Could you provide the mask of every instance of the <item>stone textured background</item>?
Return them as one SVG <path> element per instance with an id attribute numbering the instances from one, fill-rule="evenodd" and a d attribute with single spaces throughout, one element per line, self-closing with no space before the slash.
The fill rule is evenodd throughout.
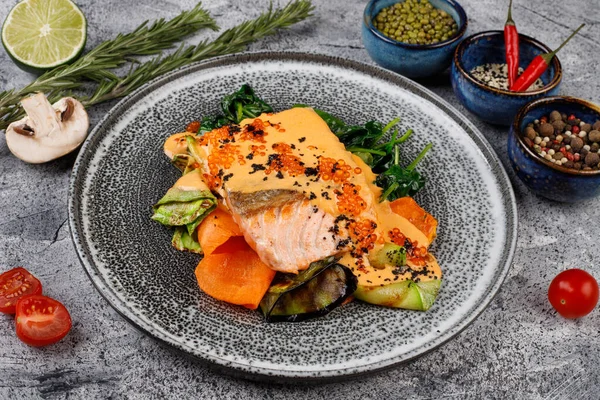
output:
<path id="1" fill-rule="evenodd" d="M 130 326 L 98 294 L 80 266 L 71 240 L 67 220 L 67 190 L 74 154 L 44 165 L 27 165 L 12 156 L 0 134 L 0 271 L 23 264 L 44 282 L 46 294 L 60 299 L 70 310 L 74 323 L 71 333 L 59 344 L 41 349 L 27 347 L 15 337 L 13 319 L 0 314 L 0 399 L 35 398 L 61 399 L 66 398 L 214 398 L 315 399 L 319 398 L 404 399 L 455 398 L 600 399 L 600 308 L 581 320 L 572 321 L 559 318 L 546 300 L 546 290 L 553 276 L 563 269 L 581 266 L 600 278 L 600 200 L 573 205 L 553 203 L 531 194 L 509 171 L 518 201 L 520 221 L 518 246 L 511 273 L 493 302 L 473 324 L 449 343 L 416 360 L 383 373 L 343 383 L 311 386 L 261 384 L 222 376 L 163 347 Z M 582 21 L 589 25 L 559 55 L 565 71 L 561 94 L 578 96 L 600 104 L 600 62 L 600 25 L 595 0 L 516 0 L 513 12 L 521 33 L 531 35 L 554 48 Z M 313 19 L 252 46 L 251 50 L 294 50 L 329 54 L 371 63 L 360 39 L 360 24 L 366 0 L 314 0 L 317 9 Z M 88 19 L 88 49 L 120 32 L 128 32 L 146 19 L 169 18 L 194 5 L 192 0 L 82 1 L 77 2 Z M 460 0 L 470 19 L 469 33 L 503 28 L 507 0 Z M 506 146 L 507 130 L 480 122 L 456 102 L 447 74 L 422 83 L 469 116 L 489 140 L 508 169 Z M 225 29 L 264 11 L 269 1 L 207 0 L 204 5 Z M 19 88 L 34 77 L 18 69 L 4 52 L 0 50 L 0 89 Z M 114 103 L 91 109 L 92 124 L 97 122 Z M 15 0 L 0 0 L 0 17 L 3 21 Z M 192 43 L 217 34 L 204 32 L 187 40 Z"/>

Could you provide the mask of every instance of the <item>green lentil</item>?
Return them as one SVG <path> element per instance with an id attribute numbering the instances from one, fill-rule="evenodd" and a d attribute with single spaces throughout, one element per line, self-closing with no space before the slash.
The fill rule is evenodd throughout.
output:
<path id="1" fill-rule="evenodd" d="M 432 44 L 447 40 L 457 35 L 458 31 L 458 27 L 455 21 L 448 13 L 441 9 L 437 9 L 430 4 L 428 0 L 405 0 L 404 2 L 400 2 L 381 10 L 373 20 L 374 26 L 386 36 L 392 39 L 403 42 L 413 44 Z"/>

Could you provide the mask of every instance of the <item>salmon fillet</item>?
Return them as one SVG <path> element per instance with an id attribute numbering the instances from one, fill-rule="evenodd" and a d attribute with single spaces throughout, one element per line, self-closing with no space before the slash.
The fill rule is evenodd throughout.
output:
<path id="1" fill-rule="evenodd" d="M 286 190 L 269 190 L 250 193 L 233 192 L 228 194 L 228 205 L 246 240 L 255 250 L 263 262 L 277 271 L 295 273 L 308 267 L 310 263 L 341 252 L 347 249 L 344 239 L 339 233 L 333 233 L 336 224 L 334 216 L 310 204 L 300 192 Z"/>

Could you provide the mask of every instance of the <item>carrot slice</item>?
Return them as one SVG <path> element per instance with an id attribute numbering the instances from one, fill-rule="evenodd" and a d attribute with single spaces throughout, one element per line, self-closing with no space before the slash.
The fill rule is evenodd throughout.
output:
<path id="1" fill-rule="evenodd" d="M 262 262 L 258 256 L 243 239 L 243 237 L 232 237 L 216 251 L 202 259 L 195 270 L 197 281 L 202 291 L 214 298 L 230 303 L 243 306 L 250 309 L 256 309 L 269 287 L 276 273 Z"/>
<path id="2" fill-rule="evenodd" d="M 431 242 L 436 236 L 436 232 L 438 223 L 436 219 L 417 204 L 412 197 L 402 197 L 390 203 L 390 206 L 393 212 L 405 218 L 419 229 Z"/>
<path id="3" fill-rule="evenodd" d="M 217 248 L 227 242 L 231 237 L 242 236 L 242 232 L 229 213 L 219 208 L 217 208 L 206 217 L 199 226 L 197 231 L 198 239 L 205 256 L 212 254 Z"/>

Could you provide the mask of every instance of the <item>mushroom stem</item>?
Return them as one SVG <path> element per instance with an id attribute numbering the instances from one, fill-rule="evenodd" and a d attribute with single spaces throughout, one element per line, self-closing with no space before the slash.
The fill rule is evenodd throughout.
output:
<path id="1" fill-rule="evenodd" d="M 29 124 L 38 138 L 50 135 L 55 132 L 60 132 L 61 128 L 61 121 L 54 108 L 43 93 L 40 92 L 32 96 L 25 98 L 21 101 L 22 106 L 30 120 Z"/>

